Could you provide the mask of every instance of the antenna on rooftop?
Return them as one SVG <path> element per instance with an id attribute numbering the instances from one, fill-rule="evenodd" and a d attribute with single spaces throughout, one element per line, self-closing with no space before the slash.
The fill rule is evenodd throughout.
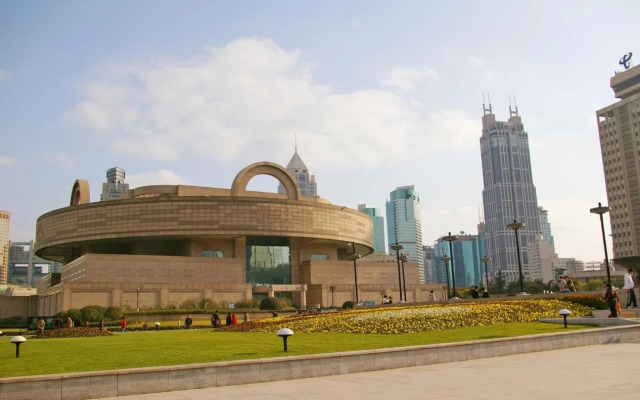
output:
<path id="1" fill-rule="evenodd" d="M 492 108 L 490 99 L 490 95 L 488 92 L 487 94 L 489 106 L 488 108 L 486 107 L 485 102 L 484 91 L 483 94 L 483 115 L 492 114 Z"/>

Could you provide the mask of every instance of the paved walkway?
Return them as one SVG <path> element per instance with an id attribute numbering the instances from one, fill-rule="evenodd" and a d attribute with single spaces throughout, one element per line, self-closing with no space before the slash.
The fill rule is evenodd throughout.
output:
<path id="1" fill-rule="evenodd" d="M 211 399 L 230 400 L 256 399 L 265 400 L 294 400 L 389 399 L 415 400 L 434 399 L 486 399 L 497 400 L 561 398 L 587 400 L 614 399 L 627 399 L 634 393 L 640 392 L 640 381 L 634 377 L 640 351 L 640 341 L 574 348 L 425 366 L 334 376 L 265 383 L 109 398 L 113 400 L 207 400 Z"/>

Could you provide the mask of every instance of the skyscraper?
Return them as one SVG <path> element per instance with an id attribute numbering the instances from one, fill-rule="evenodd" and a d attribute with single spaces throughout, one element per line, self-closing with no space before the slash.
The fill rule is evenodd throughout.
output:
<path id="1" fill-rule="evenodd" d="M 121 168 L 116 167 L 108 169 L 106 174 L 107 182 L 102 185 L 101 201 L 110 200 L 115 200 L 119 198 L 121 194 L 129 189 L 129 185 L 124 182 L 125 176 L 125 171 Z"/>
<path id="2" fill-rule="evenodd" d="M 0 211 L 0 284 L 8 284 L 9 247 L 10 249 L 10 213 L 5 211 Z"/>
<path id="3" fill-rule="evenodd" d="M 294 154 L 286 167 L 286 168 L 293 176 L 300 188 L 301 195 L 306 196 L 312 196 L 317 197 L 317 186 L 315 180 L 315 176 L 310 174 L 310 172 L 305 164 L 302 160 L 297 151 L 297 147 L 296 145 Z M 279 183 L 278 189 L 278 193 L 282 194 L 286 193 L 284 186 Z"/>
<path id="4" fill-rule="evenodd" d="M 640 255 L 640 97 L 640 65 L 628 69 L 613 76 L 610 81 L 610 85 L 619 101 L 611 105 L 597 111 L 599 133 L 610 216 L 613 242 L 613 252 L 617 262 L 624 262 L 621 259 Z"/>
<path id="5" fill-rule="evenodd" d="M 396 244 L 402 245 L 404 248 L 401 252 L 409 254 L 409 261 L 418 263 L 421 267 L 424 265 L 423 257 L 421 220 L 420 203 L 419 195 L 414 186 L 406 186 L 398 187 L 390 193 L 390 200 L 386 202 L 387 228 L 389 246 Z M 420 283 L 425 283 L 424 268 L 420 268 Z"/>
<path id="6" fill-rule="evenodd" d="M 551 225 L 549 221 L 548 215 L 548 211 L 543 208 L 539 206 L 538 211 L 540 222 L 540 226 L 544 241 L 545 240 L 555 248 L 554 239 L 551 230 Z"/>
<path id="7" fill-rule="evenodd" d="M 451 249 L 453 249 L 453 258 L 455 266 L 454 272 L 456 288 L 478 285 L 482 285 L 484 278 L 484 265 L 481 261 L 484 254 L 484 244 L 480 235 L 468 235 L 460 234 L 457 240 L 451 242 Z M 442 283 L 446 283 L 447 273 L 444 269 L 445 265 L 441 258 L 444 256 L 451 256 L 449 242 L 439 239 L 435 242 L 434 249 L 434 257 L 437 261 L 438 271 L 438 282 Z M 451 273 L 448 276 L 451 285 L 453 283 Z M 448 267 L 451 272 L 451 261 L 449 261 Z"/>
<path id="8" fill-rule="evenodd" d="M 373 222 L 374 238 L 374 252 L 385 252 L 387 251 L 385 238 L 384 217 L 381 209 L 372 207 L 366 204 L 358 204 L 358 210 L 365 213 L 371 217 Z"/>
<path id="9" fill-rule="evenodd" d="M 516 106 L 515 111 L 509 108 L 510 118 L 506 121 L 497 121 L 490 104 L 488 108 L 483 105 L 484 113 L 482 119 L 483 131 L 480 139 L 483 179 L 484 183 L 483 198 L 485 221 L 486 255 L 491 258 L 491 271 L 494 276 L 500 269 L 508 280 L 519 280 L 518 256 L 515 233 L 506 226 L 515 221 L 525 223 L 525 228 L 518 230 L 524 279 L 528 279 L 528 268 L 529 260 L 527 247 L 540 233 L 540 227 L 536 191 L 533 183 L 528 139 Z"/>

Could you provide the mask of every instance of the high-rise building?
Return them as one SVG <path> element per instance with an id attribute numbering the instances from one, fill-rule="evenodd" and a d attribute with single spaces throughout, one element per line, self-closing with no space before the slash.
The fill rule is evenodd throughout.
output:
<path id="1" fill-rule="evenodd" d="M 555 248 L 554 239 L 551 230 L 551 225 L 549 221 L 548 215 L 548 211 L 543 208 L 539 206 L 538 208 L 538 212 L 541 232 L 544 240 L 545 240 Z"/>
<path id="2" fill-rule="evenodd" d="M 9 251 L 10 245 L 10 213 L 5 211 L 0 211 L 0 284 L 7 284 L 8 280 Z"/>
<path id="3" fill-rule="evenodd" d="M 52 272 L 57 273 L 61 272 L 62 264 L 57 262 L 52 261 L 41 258 L 35 255 L 34 248 L 34 242 L 10 242 L 9 258 L 8 279 L 8 284 L 32 286 L 36 287 L 39 280 L 44 276 Z"/>
<path id="4" fill-rule="evenodd" d="M 302 160 L 297 151 L 297 147 L 296 145 L 294 154 L 285 168 L 291 173 L 298 184 L 300 191 L 303 196 L 310 196 L 317 197 L 317 186 L 315 180 L 315 176 L 311 174 L 304 162 Z M 278 193 L 283 194 L 287 193 L 284 186 L 280 183 L 278 187 Z"/>
<path id="5" fill-rule="evenodd" d="M 419 194 L 413 185 L 398 187 L 390 193 L 390 199 L 386 203 L 387 229 L 389 246 L 397 244 L 404 246 L 402 253 L 409 254 L 409 260 L 416 263 L 420 266 L 424 265 L 423 251 L 420 203 Z M 420 283 L 425 283 L 424 269 L 420 267 Z M 390 249 L 390 253 L 396 253 Z"/>
<path id="6" fill-rule="evenodd" d="M 430 246 L 423 246 L 424 269 L 425 279 L 425 283 L 437 283 L 436 267 L 436 263 L 434 247 Z"/>
<path id="7" fill-rule="evenodd" d="M 435 260 L 438 272 L 438 283 L 446 283 L 448 273 L 449 283 L 451 286 L 454 276 L 455 278 L 456 289 L 469 286 L 482 285 L 484 278 L 484 265 L 481 261 L 484 255 L 484 244 L 480 235 L 470 235 L 460 234 L 457 239 L 451 242 L 451 248 L 449 242 L 439 239 L 435 242 L 434 248 Z M 453 251 L 454 275 L 444 269 L 445 265 L 441 258 L 445 255 L 451 257 L 450 247 Z M 451 272 L 451 261 L 449 261 L 448 267 Z"/>
<path id="8" fill-rule="evenodd" d="M 107 182 L 102 184 L 102 190 L 101 199 L 102 201 L 119 199 L 121 194 L 129 189 L 129 184 L 124 182 L 125 176 L 125 171 L 121 168 L 115 167 L 108 170 L 106 174 Z"/>
<path id="9" fill-rule="evenodd" d="M 610 216 L 613 245 L 613 252 L 617 262 L 629 257 L 640 256 L 640 97 L 640 65 L 615 74 L 610 81 L 610 85 L 619 101 L 611 105 L 597 111 L 599 133 Z"/>
<path id="10" fill-rule="evenodd" d="M 370 216 L 373 222 L 374 238 L 374 252 L 386 252 L 387 250 L 385 238 L 386 236 L 385 234 L 384 217 L 381 209 L 372 207 L 366 204 L 358 204 L 358 210 Z"/>
<path id="11" fill-rule="evenodd" d="M 536 190 L 533 183 L 528 139 L 516 106 L 515 111 L 509 108 L 510 116 L 507 121 L 497 121 L 490 104 L 488 108 L 483 105 L 484 113 L 482 119 L 483 129 L 480 141 L 484 187 L 483 200 L 485 221 L 486 255 L 491 258 L 491 271 L 494 276 L 500 270 L 507 280 L 514 281 L 519 279 L 518 253 L 515 233 L 506 226 L 516 221 L 525 224 L 524 228 L 517 231 L 519 235 L 522 265 L 524 278 L 528 279 L 529 257 L 527 247 L 540 233 L 540 221 L 538 213 Z"/>

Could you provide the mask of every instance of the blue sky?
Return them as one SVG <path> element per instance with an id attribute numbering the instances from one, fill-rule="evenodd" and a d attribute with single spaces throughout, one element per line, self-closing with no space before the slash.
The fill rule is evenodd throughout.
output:
<path id="1" fill-rule="evenodd" d="M 153 184 L 186 184 L 229 188 L 235 175 L 250 163 L 264 160 L 286 165 L 293 153 L 296 134 L 299 154 L 317 178 L 319 195 L 335 204 L 355 208 L 360 202 L 383 208 L 389 192 L 399 186 L 415 184 L 421 195 L 424 245 L 449 231 L 475 233 L 483 196 L 479 145 L 483 93 L 489 93 L 498 120 L 508 119 L 509 96 L 514 96 L 530 141 L 534 180 L 540 205 L 548 210 L 559 257 L 575 257 L 587 261 L 603 259 L 599 220 L 588 209 L 607 201 L 594 111 L 615 101 L 609 83 L 621 56 L 632 50 L 640 60 L 640 5 L 635 1 L 510 1 L 336 1 L 314 2 L 284 1 L 108 1 L 0 1 L 0 180 L 0 209 L 11 212 L 11 240 L 20 241 L 34 239 L 36 218 L 46 212 L 67 206 L 74 179 L 88 179 L 93 202 L 98 200 L 107 168 L 124 167 L 131 187 Z M 256 177 L 248 189 L 276 191 L 277 182 L 269 177 Z"/>

